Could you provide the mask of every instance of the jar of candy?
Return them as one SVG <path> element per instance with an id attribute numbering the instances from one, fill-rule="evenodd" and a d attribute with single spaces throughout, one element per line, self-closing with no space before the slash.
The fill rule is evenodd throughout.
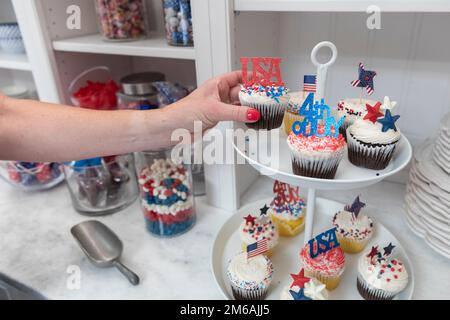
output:
<path id="1" fill-rule="evenodd" d="M 105 40 L 120 41 L 124 41 L 137 40 L 146 36 L 147 36 L 147 26 L 145 0 L 95 0 L 99 23 L 99 29 Z"/>
<path id="2" fill-rule="evenodd" d="M 133 155 L 115 156 L 89 159 L 71 162 L 64 165 L 64 172 L 74 208 L 79 212 L 86 215 L 95 216 L 109 214 L 122 210 L 134 202 L 138 196 L 138 191 L 135 173 Z"/>
<path id="3" fill-rule="evenodd" d="M 124 77 L 120 80 L 123 89 L 117 93 L 118 107 L 121 109 L 146 110 L 157 109 L 159 105 L 158 100 L 158 92 L 152 83 L 156 82 L 165 81 L 165 75 L 158 72 L 146 72 L 142 73 L 131 74 Z"/>
<path id="4" fill-rule="evenodd" d="M 163 5 L 166 35 L 167 40 L 170 45 L 179 46 L 193 46 L 193 39 L 192 20 L 190 0 L 163 0 Z"/>
<path id="5" fill-rule="evenodd" d="M 64 174 L 63 176 L 61 165 L 57 163 L 43 163 L 29 162 L 7 161 L 2 161 L 0 164 L 0 176 L 14 186 L 26 191 L 37 191 L 52 188 L 64 180 Z"/>
<path id="6" fill-rule="evenodd" d="M 171 159 L 171 149 L 163 149 L 156 151 L 140 152 L 135 156 L 141 200 L 141 205 L 146 222 L 147 229 L 152 234 L 162 237 L 170 237 L 179 235 L 189 230 L 194 225 L 196 220 L 194 202 L 191 170 L 189 165 L 179 164 Z"/>

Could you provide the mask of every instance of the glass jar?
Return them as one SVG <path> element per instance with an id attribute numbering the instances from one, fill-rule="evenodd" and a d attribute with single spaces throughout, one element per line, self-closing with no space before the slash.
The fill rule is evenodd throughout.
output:
<path id="1" fill-rule="evenodd" d="M 64 165 L 64 172 L 74 208 L 79 212 L 86 215 L 94 216 L 110 214 L 121 210 L 133 203 L 138 196 L 138 191 L 135 173 L 133 155 L 127 155 L 115 156 L 75 161 Z"/>
<path id="2" fill-rule="evenodd" d="M 193 46 L 193 37 L 192 20 L 190 0 L 163 0 L 164 21 L 165 21 L 166 36 L 168 44 L 176 46 Z"/>
<path id="3" fill-rule="evenodd" d="M 37 191 L 52 188 L 64 180 L 64 174 L 63 176 L 61 165 L 57 163 L 41 163 L 29 162 L 7 161 L 2 161 L 0 164 L 0 176 L 12 185 L 26 191 Z"/>
<path id="4" fill-rule="evenodd" d="M 117 93 L 118 107 L 120 109 L 145 110 L 157 109 L 159 107 L 158 98 L 158 91 L 153 85 L 154 82 L 158 82 L 165 81 L 165 75 L 158 72 L 146 72 L 142 73 L 131 74 L 122 78 L 120 82 L 122 86 L 122 90 Z"/>
<path id="5" fill-rule="evenodd" d="M 137 40 L 147 36 L 148 29 L 147 25 L 146 14 L 145 0 L 95 0 L 97 15 L 98 15 L 99 29 L 105 40 L 120 41 L 124 41 Z"/>
<path id="6" fill-rule="evenodd" d="M 147 229 L 152 234 L 162 237 L 169 237 L 176 236 L 188 231 L 195 223 L 196 219 L 193 192 L 192 177 L 190 165 L 178 164 L 171 159 L 171 149 L 162 149 L 157 151 L 149 151 L 137 153 L 135 157 L 141 200 L 141 205 L 146 222 Z"/>

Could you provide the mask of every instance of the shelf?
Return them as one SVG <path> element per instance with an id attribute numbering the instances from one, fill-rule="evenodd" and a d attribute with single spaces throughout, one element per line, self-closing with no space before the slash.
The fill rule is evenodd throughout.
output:
<path id="1" fill-rule="evenodd" d="M 15 70 L 20 70 L 31 71 L 31 66 L 29 62 L 28 61 L 26 54 L 13 54 L 0 52 L 0 68 L 10 69 Z"/>
<path id="2" fill-rule="evenodd" d="M 306 12 L 365 12 L 369 6 L 375 5 L 379 6 L 382 12 L 450 12 L 450 1 L 446 0 L 430 0 L 426 1 L 420 0 L 234 0 L 234 11 L 262 11 L 285 12 L 289 11 Z"/>
<path id="3" fill-rule="evenodd" d="M 85 36 L 61 40 L 53 41 L 53 46 L 54 50 L 58 51 L 75 52 L 118 55 L 137 56 L 194 60 L 195 58 L 195 51 L 193 47 L 183 47 L 169 46 L 167 43 L 165 38 L 161 37 L 136 41 L 120 42 L 108 42 L 103 40 L 99 34 Z"/>

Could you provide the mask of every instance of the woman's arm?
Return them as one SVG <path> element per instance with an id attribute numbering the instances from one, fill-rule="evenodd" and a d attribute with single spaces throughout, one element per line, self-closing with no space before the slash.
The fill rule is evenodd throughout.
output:
<path id="1" fill-rule="evenodd" d="M 0 95 L 0 159 L 27 161 L 66 161 L 159 148 L 173 144 L 170 138 L 174 129 L 184 128 L 193 133 L 194 121 L 202 121 L 204 130 L 210 128 L 220 121 L 230 120 L 246 122 L 252 122 L 259 119 L 259 114 L 255 109 L 234 105 L 238 99 L 239 83 L 241 79 L 241 72 L 232 72 L 208 81 L 187 97 L 172 105 L 160 110 L 140 111 L 125 110 L 115 111 L 97 111 L 25 100 L 15 100 Z"/>

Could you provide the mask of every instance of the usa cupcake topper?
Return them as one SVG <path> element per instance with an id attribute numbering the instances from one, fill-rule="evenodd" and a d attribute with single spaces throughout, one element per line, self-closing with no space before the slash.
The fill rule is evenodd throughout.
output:
<path id="1" fill-rule="evenodd" d="M 280 68 L 281 58 L 275 57 L 241 57 L 240 59 L 242 67 L 242 77 L 243 83 L 245 87 L 250 87 L 255 85 L 268 86 L 284 86 L 284 82 L 282 80 Z M 250 77 L 249 73 L 249 66 L 250 62 L 252 66 L 251 75 Z"/>
<path id="2" fill-rule="evenodd" d="M 314 258 L 331 250 L 335 248 L 340 246 L 339 242 L 336 235 L 336 228 L 332 228 L 318 235 L 312 239 L 308 241 L 310 252 L 310 258 Z"/>

